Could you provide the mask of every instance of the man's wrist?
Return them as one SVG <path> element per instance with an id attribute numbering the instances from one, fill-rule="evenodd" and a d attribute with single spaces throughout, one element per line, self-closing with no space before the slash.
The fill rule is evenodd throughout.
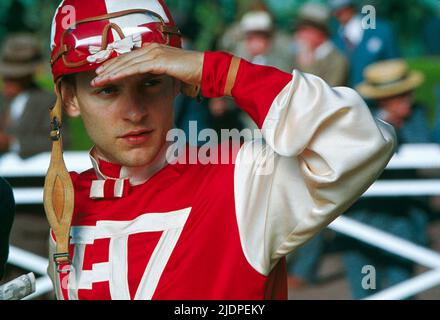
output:
<path id="1" fill-rule="evenodd" d="M 229 71 L 234 57 L 230 54 L 222 52 L 205 52 L 204 57 L 203 69 L 202 74 L 202 84 L 201 82 L 202 95 L 208 98 L 214 98 L 223 97 L 225 94 L 225 88 L 227 83 Z"/>

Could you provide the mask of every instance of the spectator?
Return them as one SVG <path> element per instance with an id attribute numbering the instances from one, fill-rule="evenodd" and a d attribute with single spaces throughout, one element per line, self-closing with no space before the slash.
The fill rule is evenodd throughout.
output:
<path id="1" fill-rule="evenodd" d="M 366 81 L 357 87 L 358 91 L 366 98 L 376 100 L 378 105 L 377 116 L 393 125 L 397 131 L 400 143 L 423 143 L 429 141 L 430 133 L 424 107 L 414 101 L 413 91 L 423 83 L 425 77 L 420 72 L 414 71 L 409 71 L 407 63 L 399 59 L 374 64 L 367 68 L 365 73 Z"/>
<path id="2" fill-rule="evenodd" d="M 0 154 L 10 152 L 17 152 L 23 159 L 39 153 L 50 150 L 51 145 L 49 137 L 50 127 L 49 120 L 49 107 L 53 106 L 55 102 L 54 95 L 44 91 L 36 85 L 35 76 L 36 70 L 41 64 L 42 57 L 38 41 L 33 35 L 21 33 L 10 36 L 6 41 L 0 59 L 0 75 L 3 81 L 3 91 L 0 97 Z"/>
<path id="3" fill-rule="evenodd" d="M 286 72 L 291 73 L 293 69 L 293 56 L 290 52 L 289 48 L 290 42 L 288 37 L 282 33 L 276 30 L 272 16 L 259 2 L 251 10 L 244 14 L 240 22 L 226 31 L 224 36 L 220 43 L 222 49 L 256 64 L 274 67 Z M 242 129 L 242 128 L 257 129 L 257 127 L 253 120 L 246 114 L 238 109 L 231 99 L 223 98 L 210 100 L 210 110 L 215 119 L 214 126 L 216 130 L 233 128 Z M 234 39 L 240 39 L 237 43 L 233 45 Z"/>
<path id="4" fill-rule="evenodd" d="M 11 188 L 7 182 L 4 179 L 0 178 L 0 238 L 0 280 L 4 274 L 4 267 L 6 263 L 8 255 L 9 247 L 9 236 L 13 221 L 15 206 L 13 195 Z"/>
<path id="5" fill-rule="evenodd" d="M 341 86 L 346 85 L 348 73 L 348 62 L 344 56 L 335 46 L 330 37 L 329 23 L 330 13 L 326 6 L 316 3 L 306 3 L 300 10 L 294 36 L 298 49 L 295 58 L 295 67 L 304 72 L 313 74 L 322 78 L 332 86 Z"/>
<path id="6" fill-rule="evenodd" d="M 240 23 L 241 31 L 244 38 L 237 50 L 236 54 L 256 64 L 271 66 L 290 73 L 293 69 L 292 57 L 288 49 L 289 44 L 283 35 L 275 30 L 274 22 L 272 16 L 266 11 L 250 11 L 244 15 Z"/>
<path id="7" fill-rule="evenodd" d="M 398 58 L 400 55 L 398 46 L 395 39 L 397 38 L 388 22 L 380 19 L 376 19 L 374 28 L 364 24 L 364 18 L 358 13 L 352 0 L 331 0 L 329 2 L 334 14 L 340 25 L 335 36 L 335 43 L 346 55 L 350 63 L 351 68 L 349 78 L 349 84 L 354 87 L 363 81 L 363 73 L 365 68 L 371 64 L 383 60 Z"/>
<path id="8" fill-rule="evenodd" d="M 366 81 L 357 87 L 358 91 L 366 98 L 376 101 L 378 106 L 376 116 L 390 123 L 395 127 L 399 143 L 425 143 L 430 141 L 428 124 L 423 107 L 416 103 L 413 98 L 413 91 L 422 84 L 424 78 L 421 73 L 409 70 L 408 65 L 402 60 L 393 60 L 373 64 L 367 68 L 365 74 Z M 350 215 L 359 221 L 420 245 L 426 245 L 426 230 L 428 218 L 425 209 L 427 199 L 411 197 L 385 198 L 377 198 L 361 199 L 351 211 Z M 354 246 L 345 253 L 343 259 L 347 270 L 347 274 L 353 293 L 354 298 L 361 299 L 375 292 L 362 287 L 362 280 L 365 275 L 360 272 L 364 266 L 374 266 L 376 270 L 376 290 L 379 291 L 402 282 L 411 278 L 414 271 L 414 263 L 404 259 L 381 251 L 355 241 L 350 243 Z M 383 174 L 381 178 L 417 179 L 417 172 L 394 170 Z"/>

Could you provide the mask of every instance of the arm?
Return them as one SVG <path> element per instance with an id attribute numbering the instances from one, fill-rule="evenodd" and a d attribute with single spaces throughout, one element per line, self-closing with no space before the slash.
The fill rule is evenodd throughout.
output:
<path id="1" fill-rule="evenodd" d="M 246 143 L 238 155 L 235 171 L 235 191 L 237 217 L 243 249 L 247 258 L 257 271 L 267 275 L 279 259 L 297 248 L 330 223 L 362 195 L 380 174 L 393 154 L 395 139 L 391 126 L 374 120 L 365 103 L 354 90 L 342 87 L 332 88 L 319 78 L 295 71 L 293 76 L 271 68 L 256 66 L 245 61 L 240 61 L 231 94 L 242 108 L 251 115 L 262 130 L 265 141 Z M 214 97 L 222 94 L 225 90 L 232 57 L 219 53 L 210 53 L 205 55 L 202 87 L 204 95 Z M 271 170 L 258 174 L 259 165 L 271 162 Z"/>
<path id="2" fill-rule="evenodd" d="M 268 274 L 279 259 L 294 250 L 327 225 L 351 205 L 378 177 L 392 156 L 395 140 L 392 128 L 383 122 L 376 122 L 364 102 L 354 90 L 342 87 L 332 88 L 319 78 L 295 71 L 292 75 L 270 67 L 258 66 L 224 53 L 198 53 L 152 44 L 109 61 L 97 70 L 98 76 L 91 83 L 96 86 L 134 75 L 147 73 L 166 74 L 190 85 L 201 85 L 203 95 L 210 98 L 231 95 L 242 109 L 249 114 L 262 130 L 265 141 L 246 143 L 239 152 L 235 168 L 235 194 L 237 218 L 243 250 L 250 264 L 262 274 Z M 273 170 L 265 174 L 256 174 L 260 165 L 273 161 Z"/>

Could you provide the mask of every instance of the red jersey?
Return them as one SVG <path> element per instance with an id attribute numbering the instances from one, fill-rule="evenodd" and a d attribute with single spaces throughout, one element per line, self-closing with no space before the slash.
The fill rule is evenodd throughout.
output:
<path id="1" fill-rule="evenodd" d="M 73 260 L 71 273 L 57 274 L 52 263 L 49 269 L 58 299 L 287 299 L 285 257 L 330 223 L 353 203 L 376 179 L 392 156 L 395 140 L 390 125 L 374 120 L 366 105 L 356 92 L 348 88 L 332 88 L 315 76 L 294 71 L 293 75 L 272 68 L 241 61 L 232 94 L 238 105 L 253 118 L 262 131 L 264 139 L 248 141 L 236 148 L 219 148 L 209 158 L 226 155 L 231 159 L 226 163 L 169 163 L 163 155 L 149 168 L 128 168 L 92 157 L 93 169 L 80 174 L 72 173 L 75 190 L 75 209 L 72 223 L 70 253 Z M 223 96 L 231 56 L 223 53 L 206 53 L 203 69 L 202 92 L 207 97 Z M 51 254 L 55 249 L 55 240 L 51 237 Z"/>

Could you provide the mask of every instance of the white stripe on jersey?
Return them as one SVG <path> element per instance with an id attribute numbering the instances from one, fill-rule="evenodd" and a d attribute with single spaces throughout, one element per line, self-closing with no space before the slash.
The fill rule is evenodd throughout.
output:
<path id="1" fill-rule="evenodd" d="M 148 300 L 152 299 L 159 281 L 183 230 L 192 208 L 163 213 L 150 213 L 142 215 L 131 221 L 98 221 L 96 226 L 75 226 L 71 228 L 72 243 L 74 247 L 73 262 L 68 282 L 68 296 L 70 300 L 78 300 L 78 290 L 91 290 L 94 283 L 108 281 L 112 299 L 121 300 L 130 300 L 130 294 L 128 280 L 128 240 L 130 235 L 142 233 L 162 231 L 162 234 L 149 260 L 135 294 L 134 300 Z M 92 270 L 83 270 L 86 246 L 94 244 L 95 240 L 110 238 L 109 251 L 109 261 L 98 263 L 92 265 Z M 55 285 L 59 287 L 59 275 L 54 274 Z M 53 262 L 50 270 L 54 271 Z M 62 292 L 57 289 L 57 296 Z M 53 245 L 51 250 L 55 249 Z"/>

